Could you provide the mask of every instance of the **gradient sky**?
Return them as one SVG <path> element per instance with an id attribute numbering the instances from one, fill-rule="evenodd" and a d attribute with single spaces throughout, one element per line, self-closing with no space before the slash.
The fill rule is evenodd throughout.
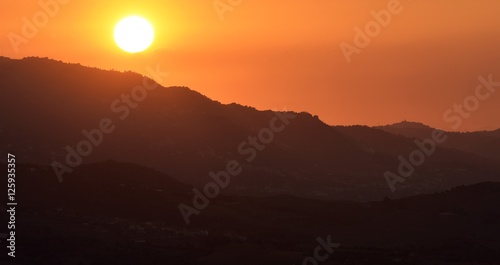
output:
<path id="1" fill-rule="evenodd" d="M 352 45 L 355 34 L 354 27 L 364 28 L 373 18 L 370 12 L 385 9 L 391 0 L 331 0 L 255 1 L 245 0 L 231 12 L 225 13 L 221 22 L 211 0 L 192 0 L 172 1 L 146 0 L 136 1 L 116 0 L 98 1 L 70 0 L 60 8 L 28 43 L 21 45 L 16 53 L 8 38 L 10 32 L 21 35 L 23 16 L 31 20 L 36 12 L 42 10 L 37 0 L 1 1 L 0 6 L 0 55 L 12 58 L 38 56 L 107 69 L 130 70 L 146 74 L 145 67 L 159 64 L 161 69 L 170 73 L 170 77 L 163 85 L 176 85 L 187 86 L 223 103 L 234 102 L 262 109 L 281 109 L 285 106 L 290 110 L 311 112 L 330 124 L 348 125 L 352 124 L 381 125 L 405 120 L 418 121 L 447 130 L 452 130 L 452 124 L 443 121 L 443 112 L 473 94 L 479 82 L 477 77 L 493 74 L 493 80 L 500 80 L 500 0 L 401 0 L 402 12 L 393 15 L 390 23 L 358 54 L 352 54 L 352 63 L 347 63 L 339 46 L 343 41 Z M 134 14 L 147 18 L 155 26 L 156 38 L 151 48 L 140 54 L 127 54 L 114 45 L 113 28 L 121 18 Z M 500 128 L 500 92 L 495 92 L 478 106 L 457 130 L 472 130 Z"/>

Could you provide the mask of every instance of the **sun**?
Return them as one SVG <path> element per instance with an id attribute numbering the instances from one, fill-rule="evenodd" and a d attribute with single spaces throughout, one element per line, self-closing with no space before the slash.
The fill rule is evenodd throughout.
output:
<path id="1" fill-rule="evenodd" d="M 129 16 L 119 21 L 114 30 L 114 38 L 117 45 L 123 50 L 130 53 L 136 53 L 141 52 L 147 49 L 152 43 L 154 39 L 154 30 L 151 24 L 145 19 L 141 17 L 137 16 Z"/>

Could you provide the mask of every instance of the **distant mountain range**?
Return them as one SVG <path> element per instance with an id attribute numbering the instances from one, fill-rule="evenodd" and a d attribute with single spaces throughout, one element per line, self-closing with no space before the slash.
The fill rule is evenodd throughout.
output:
<path id="1" fill-rule="evenodd" d="M 449 139 L 441 145 L 445 147 L 462 151 L 473 153 L 480 156 L 491 159 L 500 160 L 500 129 L 493 131 L 463 132 L 445 132 Z M 397 124 L 375 127 L 376 128 L 398 135 L 405 136 L 411 138 L 423 139 L 430 138 L 434 129 L 421 123 L 411 122 L 402 122 Z"/>
<path id="2" fill-rule="evenodd" d="M 3 114 L 0 119 L 0 140 L 2 156 L 7 152 L 15 153 L 19 162 L 50 166 L 55 161 L 64 164 L 68 154 L 67 145 L 76 150 L 79 143 L 87 139 L 82 130 L 91 132 L 100 127 L 103 119 L 112 123 L 106 125 L 112 132 L 103 134 L 102 144 L 92 148 L 91 154 L 83 159 L 83 164 L 109 160 L 128 162 L 155 169 L 167 174 L 182 183 L 201 187 L 212 180 L 208 173 L 225 170 L 229 161 L 238 161 L 242 168 L 241 173 L 233 177 L 223 193 L 244 196 L 293 195 L 318 199 L 345 199 L 363 201 L 381 199 L 386 196 L 397 197 L 440 191 L 461 185 L 500 180 L 498 138 L 499 132 L 482 132 L 466 134 L 450 133 L 450 138 L 402 185 L 392 194 L 384 178 L 384 171 L 396 172 L 399 164 L 398 156 L 406 157 L 417 148 L 412 138 L 423 138 L 432 129 L 421 126 L 415 128 L 400 125 L 374 128 L 363 126 L 330 126 L 309 113 L 260 111 L 250 107 L 233 104 L 224 105 L 185 87 L 159 87 L 148 91 L 140 103 L 130 96 L 135 87 L 143 85 L 145 77 L 129 72 L 108 71 L 39 58 L 16 60 L 0 57 L 0 110 Z M 251 145 L 252 136 L 259 139 L 259 144 Z M 65 181 L 76 176 L 65 173 Z M 150 85 L 154 81 L 146 79 Z"/>

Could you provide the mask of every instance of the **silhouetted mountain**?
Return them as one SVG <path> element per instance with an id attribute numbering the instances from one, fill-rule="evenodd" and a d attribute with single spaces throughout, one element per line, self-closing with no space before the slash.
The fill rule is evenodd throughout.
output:
<path id="1" fill-rule="evenodd" d="M 487 158 L 500 160 L 500 129 L 495 131 L 462 132 L 445 132 L 449 139 L 441 145 L 444 147 L 455 149 L 476 154 Z M 430 137 L 435 129 L 420 123 L 406 122 L 397 123 L 397 124 L 375 127 L 387 132 L 412 138 L 425 139 Z"/>
<path id="2" fill-rule="evenodd" d="M 316 200 L 283 195 L 260 198 L 233 196 L 219 196 L 188 226 L 184 225 L 176 204 L 192 199 L 186 192 L 190 188 L 178 183 L 163 173 L 131 164 L 109 161 L 79 167 L 62 183 L 57 182 L 50 167 L 19 164 L 17 168 L 19 192 L 17 218 L 19 227 L 17 237 L 19 255 L 12 264 L 36 264 L 43 258 L 44 264 L 165 264 L 242 264 L 301 264 L 305 257 L 311 256 L 318 245 L 316 238 L 331 238 L 331 242 L 342 244 L 333 253 L 326 264 L 499 264 L 500 243 L 497 239 L 500 235 L 500 183 L 486 183 L 458 187 L 449 191 L 400 199 L 366 203 Z"/>
<path id="3" fill-rule="evenodd" d="M 384 178 L 384 171 L 396 172 L 399 164 L 398 155 L 406 157 L 417 147 L 411 139 L 364 126 L 332 127 L 308 113 L 262 111 L 235 104 L 223 105 L 185 87 L 158 87 L 147 92 L 142 101 L 136 103 L 134 99 L 143 96 L 136 87 L 155 82 L 137 74 L 106 71 L 47 59 L 31 58 L 16 60 L 0 58 L 0 88 L 2 92 L 0 111 L 7 114 L 0 117 L 0 143 L 6 147 L 0 155 L 4 155 L 6 150 L 15 154 L 20 162 L 48 165 L 56 161 L 64 165 L 67 154 L 66 146 L 76 149 L 80 142 L 87 139 L 82 130 L 92 131 L 100 126 L 101 120 L 106 119 L 115 127 L 113 132 L 104 135 L 102 144 L 92 148 L 91 154 L 83 159 L 83 163 L 111 160 L 130 162 L 157 169 L 172 176 L 180 182 L 200 186 L 213 181 L 208 172 L 226 171 L 226 164 L 234 159 L 242 166 L 242 173 L 232 177 L 229 186 L 222 191 L 227 194 L 260 196 L 290 194 L 312 198 L 335 198 L 367 201 L 390 195 L 395 197 L 439 191 L 459 185 L 500 180 L 500 167 L 496 161 L 486 160 L 477 155 L 441 147 L 402 185 L 392 194 Z M 267 143 L 252 148 L 248 138 L 260 135 Z M 269 134 L 270 125 L 279 128 L 280 132 Z M 135 96 L 127 98 L 133 92 Z"/>
<path id="4" fill-rule="evenodd" d="M 380 126 L 375 127 L 395 134 L 399 134 L 405 136 L 413 135 L 410 137 L 419 138 L 425 138 L 429 137 L 434 129 L 422 123 L 406 121 L 401 122 L 393 124 L 392 125 Z"/>

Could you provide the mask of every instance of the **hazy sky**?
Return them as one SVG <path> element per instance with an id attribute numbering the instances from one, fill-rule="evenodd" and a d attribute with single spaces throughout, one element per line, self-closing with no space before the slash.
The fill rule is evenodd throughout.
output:
<path id="1" fill-rule="evenodd" d="M 31 20 L 42 9 L 38 0 L 0 1 L 0 55 L 15 58 L 38 56 L 107 69 L 130 70 L 146 74 L 145 67 L 160 64 L 161 69 L 170 73 L 169 80 L 163 84 L 187 86 L 223 103 L 235 102 L 261 109 L 282 109 L 285 105 L 290 110 L 311 112 L 330 124 L 386 124 L 405 120 L 419 121 L 451 131 L 456 123 L 443 121 L 443 113 L 468 97 L 470 110 L 457 130 L 470 130 L 500 128 L 500 91 L 491 93 L 488 99 L 479 101 L 478 106 L 473 106 L 476 87 L 480 84 L 478 77 L 492 74 L 493 80 L 500 82 L 500 0 L 349 0 L 244 1 L 223 15 L 223 22 L 214 6 L 214 0 L 157 1 L 153 0 L 130 1 L 118 0 L 97 1 L 83 0 L 64 0 L 46 24 L 38 22 L 41 26 L 36 34 L 14 49 L 9 38 L 13 33 L 22 36 L 23 18 Z M 133 14 L 143 16 L 152 23 L 156 31 L 156 38 L 151 48 L 143 53 L 131 55 L 120 50 L 113 41 L 113 28 L 120 19 Z M 370 38 L 370 43 L 351 55 L 352 62 L 348 63 L 339 45 L 343 43 L 355 46 L 355 26 L 365 30 L 365 25 L 374 21 L 371 11 L 390 10 L 392 6 L 391 20 Z M 221 3 L 239 2 L 234 0 L 221 0 Z M 456 119 L 458 114 L 453 112 L 452 116 Z"/>

